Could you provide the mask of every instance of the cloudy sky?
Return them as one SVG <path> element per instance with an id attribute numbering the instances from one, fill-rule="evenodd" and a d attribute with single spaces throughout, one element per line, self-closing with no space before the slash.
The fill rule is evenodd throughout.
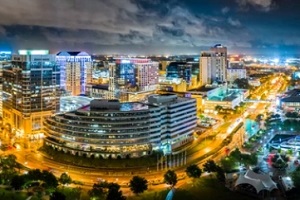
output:
<path id="1" fill-rule="evenodd" d="M 198 53 L 215 44 L 220 43 L 228 47 L 229 51 L 233 53 L 300 54 L 300 0 L 1 0 L 0 13 L 0 50 L 9 49 L 15 51 L 20 48 L 33 49 L 49 49 L 53 52 L 61 50 L 84 50 L 91 53 L 166 54 L 175 54 Z"/>

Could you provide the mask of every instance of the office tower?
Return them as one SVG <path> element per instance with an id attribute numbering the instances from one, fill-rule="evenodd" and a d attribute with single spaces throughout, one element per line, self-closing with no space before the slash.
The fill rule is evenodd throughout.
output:
<path id="1" fill-rule="evenodd" d="M 212 69 L 213 82 L 214 81 L 220 82 L 224 82 L 226 81 L 226 77 L 227 59 L 227 48 L 221 45 L 222 44 L 218 44 L 211 48 L 212 49 L 210 50 L 214 52 L 215 58 L 214 56 L 215 61 L 215 65 Z"/>
<path id="2" fill-rule="evenodd" d="M 1 96 L 0 101 L 0 117 L 4 116 L 3 115 L 3 109 L 2 111 L 3 105 L 2 91 L 3 75 L 3 68 L 8 66 L 11 65 L 11 52 L 7 51 L 0 51 L 0 98 Z"/>
<path id="3" fill-rule="evenodd" d="M 191 73 L 192 65 L 188 63 L 184 62 L 171 62 L 166 68 L 166 79 L 169 80 L 180 79 L 180 81 L 183 80 L 188 84 L 190 84 L 191 80 Z"/>
<path id="4" fill-rule="evenodd" d="M 200 59 L 200 81 L 201 85 L 211 84 L 215 82 L 225 82 L 226 80 L 227 57 L 227 48 L 219 44 L 217 44 L 208 51 L 201 52 Z"/>
<path id="5" fill-rule="evenodd" d="M 149 59 L 129 58 L 117 58 L 114 62 L 109 64 L 109 75 L 110 73 L 109 82 L 109 87 L 108 89 L 112 94 L 110 98 L 114 99 L 118 99 L 121 101 L 135 101 L 143 99 L 149 94 L 153 93 L 157 89 L 158 83 L 158 62 L 153 62 Z"/>
<path id="6" fill-rule="evenodd" d="M 212 73 L 212 68 L 213 68 L 215 64 L 214 53 L 210 51 L 202 51 L 200 55 L 200 64 L 199 71 L 200 71 L 199 75 L 200 85 L 202 86 L 208 84 L 212 84 L 213 80 Z"/>
<path id="7" fill-rule="evenodd" d="M 55 55 L 49 55 L 47 50 L 34 50 L 30 51 L 26 50 L 20 50 L 18 55 L 13 55 L 11 65 L 4 66 L 3 71 L 3 122 L 13 133 L 20 134 L 40 134 L 42 130 L 44 118 L 49 116 L 59 110 L 59 99 L 57 95 L 60 83 L 60 73 L 59 68 L 56 64 L 55 59 Z"/>
<path id="8" fill-rule="evenodd" d="M 85 52 L 70 52 L 62 51 L 64 52 L 59 52 L 56 57 L 57 63 L 59 65 L 61 74 L 61 87 L 65 90 L 72 95 L 77 96 L 75 95 L 85 94 L 87 85 L 92 83 L 92 63 L 91 56 Z"/>

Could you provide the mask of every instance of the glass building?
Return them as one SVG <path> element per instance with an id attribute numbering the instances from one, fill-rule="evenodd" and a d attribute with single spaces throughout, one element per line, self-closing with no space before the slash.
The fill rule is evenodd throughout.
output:
<path id="1" fill-rule="evenodd" d="M 146 96 L 152 93 L 157 89 L 158 85 L 158 62 L 153 62 L 149 59 L 133 58 L 115 58 L 113 63 L 109 63 L 109 86 L 108 90 L 112 93 L 111 94 L 110 98 L 114 99 L 118 99 L 123 102 L 126 101 L 138 101 L 146 98 Z"/>
<path id="2" fill-rule="evenodd" d="M 18 52 L 22 55 L 13 55 L 12 58 L 11 65 L 7 65 L 3 67 L 3 92 L 2 96 L 3 102 L 3 123 L 17 134 L 34 134 L 41 133 L 42 129 L 43 119 L 48 116 L 59 110 L 59 98 L 57 94 L 60 84 L 60 70 L 55 61 L 55 55 L 50 55 L 46 52 L 38 51 L 29 51 L 23 50 Z M 36 54 L 41 53 L 41 56 Z"/>
<path id="3" fill-rule="evenodd" d="M 83 155 L 89 157 L 115 158 L 120 157 L 138 157 L 151 154 L 152 150 L 162 149 L 165 153 L 172 153 L 191 143 L 193 139 L 193 130 L 196 125 L 196 104 L 195 99 L 180 98 L 175 95 L 153 95 L 148 98 L 148 103 L 131 102 L 121 103 L 116 100 L 93 100 L 90 105 L 81 108 L 75 111 L 59 114 L 52 116 L 45 121 L 45 132 L 47 136 L 45 139 L 45 144 L 59 150 L 75 155 Z"/>
<path id="4" fill-rule="evenodd" d="M 167 80 L 180 79 L 184 80 L 188 85 L 191 81 L 191 72 L 192 66 L 190 63 L 184 62 L 171 62 L 166 68 L 166 78 Z"/>

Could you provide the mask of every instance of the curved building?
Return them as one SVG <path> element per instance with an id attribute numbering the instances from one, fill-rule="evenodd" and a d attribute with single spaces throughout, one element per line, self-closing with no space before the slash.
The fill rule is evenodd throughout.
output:
<path id="1" fill-rule="evenodd" d="M 194 99 L 179 98 L 175 95 L 166 95 L 163 97 L 156 95 L 150 99 L 148 104 L 140 103 L 136 102 L 132 103 L 121 103 L 116 100 L 93 100 L 90 105 L 81 108 L 75 111 L 55 115 L 49 118 L 45 122 L 45 133 L 46 135 L 45 144 L 54 148 L 76 155 L 82 155 L 107 158 L 128 157 L 138 157 L 150 154 L 153 149 L 164 148 L 173 151 L 191 142 L 193 130 L 196 125 L 196 104 Z"/>

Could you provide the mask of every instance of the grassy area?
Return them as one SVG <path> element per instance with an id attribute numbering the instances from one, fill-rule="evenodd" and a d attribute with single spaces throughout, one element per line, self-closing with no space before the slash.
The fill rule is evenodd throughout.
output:
<path id="1" fill-rule="evenodd" d="M 26 197 L 28 197 L 26 193 L 22 192 L 17 192 L 6 190 L 2 188 L 0 188 L 0 199 L 3 200 L 24 200 L 28 198 Z"/>
<path id="2" fill-rule="evenodd" d="M 157 154 L 155 153 L 146 157 L 139 158 L 119 159 L 109 159 L 93 158 L 89 158 L 77 156 L 65 153 L 60 151 L 56 151 L 50 147 L 46 146 L 41 147 L 39 151 L 43 152 L 45 155 L 57 161 L 62 163 L 75 165 L 84 167 L 97 168 L 128 168 L 135 167 L 133 168 L 142 167 L 148 168 L 146 167 L 156 166 L 157 158 Z"/>
<path id="3" fill-rule="evenodd" d="M 201 199 L 206 200 L 230 200 L 237 199 L 248 200 L 252 200 L 253 198 L 234 192 L 227 189 L 224 185 L 220 183 L 214 178 L 204 177 L 206 178 L 201 178 L 195 181 L 193 181 L 189 184 L 185 184 L 181 189 L 176 189 L 175 194 L 173 200 L 181 200 L 185 199 L 192 200 L 197 200 Z M 157 192 L 147 192 L 143 194 L 136 196 L 128 197 L 127 200 L 165 200 L 168 190 L 165 190 Z"/>

